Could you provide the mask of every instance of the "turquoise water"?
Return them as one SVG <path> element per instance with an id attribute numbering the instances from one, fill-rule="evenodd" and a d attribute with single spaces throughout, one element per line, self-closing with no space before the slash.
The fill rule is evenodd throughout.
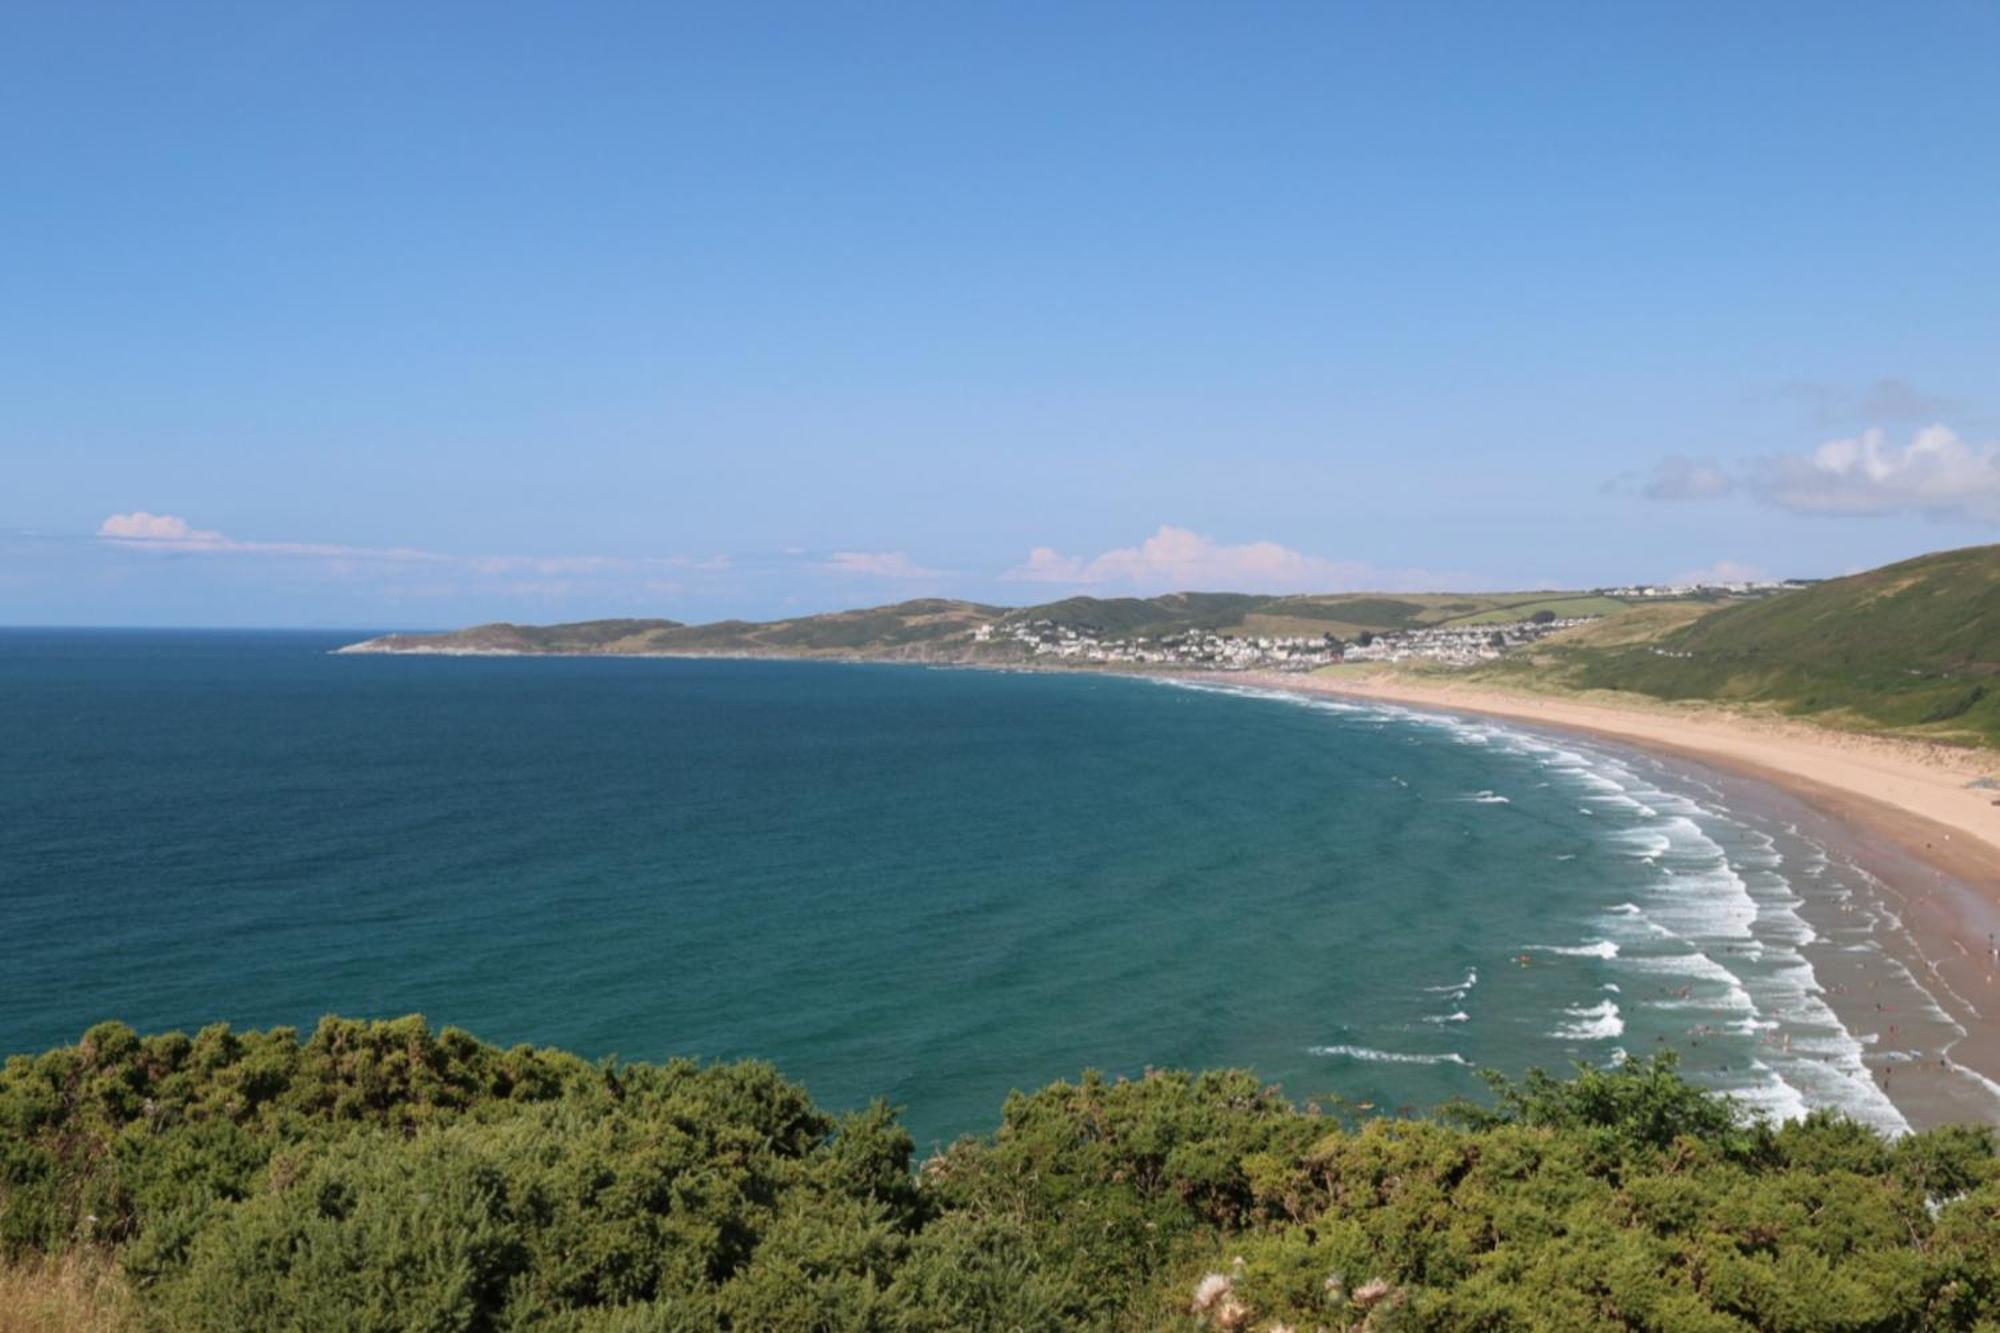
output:
<path id="1" fill-rule="evenodd" d="M 1851 923 L 1815 922 L 1799 889 L 1846 873 L 1820 850 L 1647 760 L 1485 725 L 1122 679 L 802 663 L 329 656 L 350 634 L 9 631 L 0 634 L 0 1051 L 40 1050 L 113 1016 L 143 1028 L 312 1023 L 320 1014 L 422 1014 L 497 1042 L 555 1043 L 590 1055 L 767 1057 L 832 1106 L 892 1098 L 924 1143 L 992 1125 L 1004 1094 L 1092 1068 L 1247 1065 L 1303 1098 L 1421 1107 L 1479 1089 L 1473 1067 L 1562 1066 L 1676 1045 L 1699 1075 L 1777 1112 L 1836 1102 L 1887 1125 L 1898 1120 L 1859 1065 L 1859 1047 L 1815 995 L 1808 951 Z"/>

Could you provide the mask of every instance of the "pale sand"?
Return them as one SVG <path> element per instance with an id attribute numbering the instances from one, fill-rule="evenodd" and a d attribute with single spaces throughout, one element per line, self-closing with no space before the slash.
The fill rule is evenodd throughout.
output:
<path id="1" fill-rule="evenodd" d="M 1968 1093 L 1986 1105 L 2000 1078 L 2000 875 L 2000 791 L 1968 785 L 2000 770 L 2000 756 L 1939 745 L 1869 737 L 1782 719 L 1751 717 L 1721 709 L 1619 700 L 1616 704 L 1336 668 L 1313 674 L 1243 672 L 1228 679 L 1254 687 L 1333 695 L 1490 716 L 1609 738 L 1759 780 L 1792 795 L 1839 826 L 1862 865 L 1879 879 L 1908 932 L 1902 957 L 1967 1034 L 1918 1060 L 1881 1062 L 1884 1071 L 1894 1067 L 1890 1092 L 1913 1125 L 1963 1117 Z M 1829 996 L 1854 1032 L 1880 1029 L 1865 995 Z"/>

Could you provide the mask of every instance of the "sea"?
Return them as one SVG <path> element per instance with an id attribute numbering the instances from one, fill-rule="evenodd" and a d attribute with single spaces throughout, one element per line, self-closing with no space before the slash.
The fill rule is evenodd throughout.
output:
<path id="1" fill-rule="evenodd" d="M 925 1149 L 995 1126 L 1006 1095 L 1092 1070 L 1123 1077 L 1162 1067 L 1248 1067 L 1298 1100 L 1363 1115 L 1407 1113 L 1486 1093 L 1480 1072 L 1603 1066 L 1672 1048 L 1693 1077 L 1772 1117 L 1828 1105 L 1892 1132 L 1906 1125 L 1864 1061 L 1879 1034 L 1849 1031 L 1827 999 L 1827 960 L 1878 958 L 1886 924 L 1866 872 L 1781 817 L 1748 808 L 1699 773 L 1600 744 L 1409 710 L 1143 678 L 812 662 L 334 655 L 356 633 L 11 630 L 0 642 L 0 1054 L 46 1050 L 111 1017 L 145 1030 L 312 1025 L 323 1015 L 426 1017 L 496 1043 L 558 1045 L 594 1058 L 767 1059 L 836 1110 L 889 1099 Z"/>

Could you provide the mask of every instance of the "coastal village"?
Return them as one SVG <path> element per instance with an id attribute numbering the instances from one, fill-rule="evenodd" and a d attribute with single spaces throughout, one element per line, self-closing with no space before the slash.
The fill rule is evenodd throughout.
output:
<path id="1" fill-rule="evenodd" d="M 1336 664 L 1425 662 L 1466 668 L 1488 662 L 1554 634 L 1603 618 L 1596 615 L 1560 616 L 1544 609 L 1525 619 L 1501 623 L 1448 623 L 1440 625 L 1355 632 L 1350 640 L 1335 634 L 1229 634 L 1210 629 L 1192 629 L 1148 635 L 1116 636 L 1092 625 L 1067 623 L 1050 617 L 980 623 L 972 629 L 972 643 L 985 650 L 1011 650 L 1052 664 L 1157 667 L 1206 670 L 1304 672 Z M 1735 582 L 1691 582 L 1592 589 L 1587 595 L 1624 602 L 1762 597 L 1809 587 L 1815 580 L 1790 579 Z"/>
<path id="2" fill-rule="evenodd" d="M 1640 584 L 1594 589 L 1597 595 L 1636 601 L 1680 600 L 1700 596 L 1721 596 L 1740 597 L 1761 596 L 1809 587 L 1820 580 L 1796 579 L 1711 582 L 1686 582 L 1662 584 Z"/>
<path id="3" fill-rule="evenodd" d="M 1107 637 L 1091 629 L 1040 619 L 1009 625 L 981 624 L 972 632 L 975 644 L 1012 644 L 1036 657 L 1060 663 L 1175 667 L 1227 671 L 1266 670 L 1302 672 L 1344 662 L 1399 662 L 1422 660 L 1463 667 L 1486 662 L 1559 631 L 1586 623 L 1595 617 L 1563 618 L 1543 613 L 1533 618 L 1511 623 L 1446 626 L 1362 633 L 1349 642 L 1329 632 L 1316 635 L 1230 635 L 1208 630 L 1192 630 L 1155 636 Z"/>

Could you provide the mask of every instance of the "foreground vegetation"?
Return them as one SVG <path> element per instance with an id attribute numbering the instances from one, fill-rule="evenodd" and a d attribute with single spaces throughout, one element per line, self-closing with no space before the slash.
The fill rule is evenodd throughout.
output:
<path id="1" fill-rule="evenodd" d="M 1895 1141 L 1828 1115 L 1783 1127 L 1746 1126 L 1662 1062 L 1500 1087 L 1493 1107 L 1355 1126 L 1287 1102 L 1240 1071 L 1063 1084 L 1009 1098 L 993 1135 L 963 1141 L 912 1171 L 912 1141 L 885 1106 L 835 1117 L 765 1065 L 595 1064 L 556 1051 L 494 1048 L 413 1019 L 375 1023 L 328 1019 L 305 1041 L 289 1030 L 139 1037 L 120 1024 L 99 1025 L 76 1046 L 7 1062 L 0 1090 L 0 1300 L 53 1302 L 0 1312 L 2 1328 L 734 1330 L 1187 1329 L 1968 1329 L 2000 1327 L 2000 1168 L 1985 1130 L 1946 1129 Z"/>

